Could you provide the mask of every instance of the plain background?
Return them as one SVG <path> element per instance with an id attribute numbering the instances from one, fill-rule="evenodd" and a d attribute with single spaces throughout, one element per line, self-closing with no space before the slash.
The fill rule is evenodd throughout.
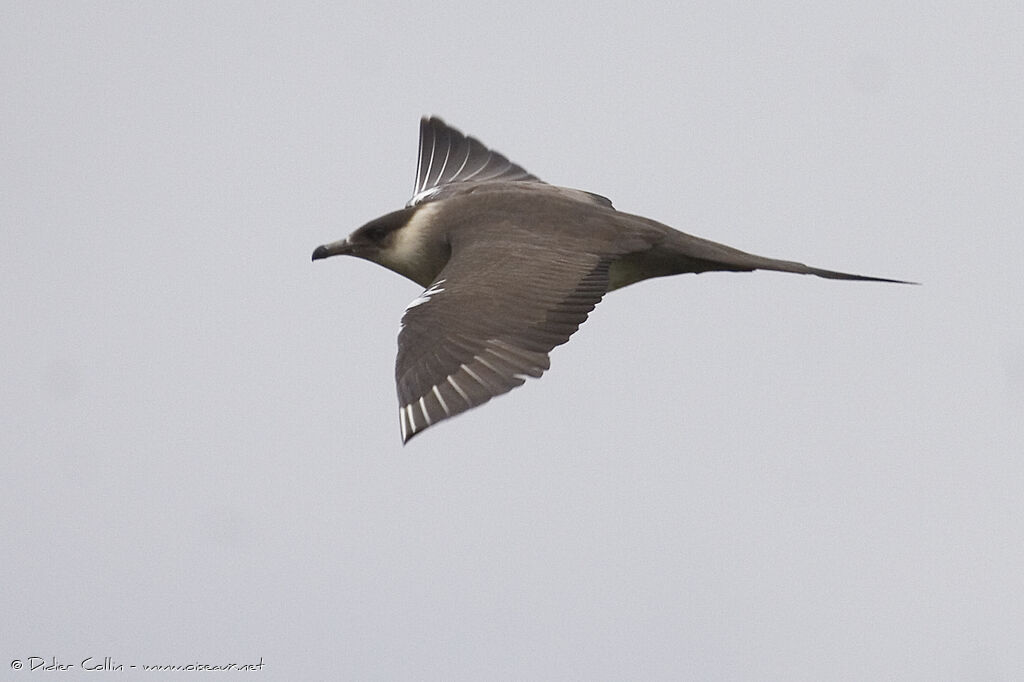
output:
<path id="1" fill-rule="evenodd" d="M 425 679 L 1024 680 L 1024 132 L 1024 9 L 1005 3 L 491 3 L 4 3 L 0 8 L 0 375 L 2 670 L 19 680 L 9 661 L 37 656 L 77 665 L 88 655 L 126 665 L 265 662 L 262 679 Z M 420 287 L 354 258 L 310 263 L 311 249 L 405 203 L 412 190 L 419 116 L 436 113 L 548 181 L 609 195 L 618 207 L 745 250 L 841 270 L 922 281 L 923 287 L 841 282 L 773 273 L 689 275 L 644 283 L 608 296 L 569 344 L 554 351 L 549 374 L 401 446 L 392 373 L 399 317 Z"/>

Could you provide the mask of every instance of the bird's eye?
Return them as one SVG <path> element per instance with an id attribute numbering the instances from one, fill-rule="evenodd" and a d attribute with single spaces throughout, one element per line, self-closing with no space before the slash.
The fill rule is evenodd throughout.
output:
<path id="1" fill-rule="evenodd" d="M 384 228 L 378 227 L 374 227 L 367 230 L 365 234 L 368 239 L 373 242 L 379 242 L 386 236 L 387 232 Z"/>

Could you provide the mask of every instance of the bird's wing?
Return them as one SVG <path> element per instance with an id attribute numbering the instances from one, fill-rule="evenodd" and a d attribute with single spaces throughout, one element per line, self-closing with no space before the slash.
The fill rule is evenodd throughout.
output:
<path id="1" fill-rule="evenodd" d="M 540 180 L 496 151 L 491 150 L 474 138 L 463 134 L 436 117 L 421 118 L 418 162 L 414 194 L 406 206 L 412 206 L 426 201 L 435 200 L 446 194 L 445 189 L 456 189 L 459 184 L 501 181 L 523 181 L 540 182 Z"/>
<path id="2" fill-rule="evenodd" d="M 396 376 L 403 443 L 427 427 L 479 405 L 524 383 L 526 377 L 538 378 L 549 366 L 548 352 L 567 341 L 607 291 L 610 257 L 576 250 L 559 251 L 520 242 L 507 249 L 488 239 L 478 239 L 453 249 L 452 257 L 433 283 L 406 308 L 398 341 Z"/>

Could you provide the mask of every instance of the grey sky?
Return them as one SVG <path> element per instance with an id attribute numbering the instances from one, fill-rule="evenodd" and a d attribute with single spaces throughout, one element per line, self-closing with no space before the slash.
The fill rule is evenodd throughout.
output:
<path id="1" fill-rule="evenodd" d="M 1019 4 L 714 3 L 665 9 L 642 4 L 340 5 L 213 3 L 4 3 L 0 10 L 0 326 L 0 449 L 2 453 L 0 670 L 19 680 L 9 661 L 112 656 L 122 664 L 266 662 L 261 679 L 490 679 L 1011 680 L 1024 678 L 1024 283 L 1024 13 Z M 311 249 L 405 203 L 412 188 L 419 115 L 437 113 L 547 181 L 609 195 L 618 207 L 745 250 L 839 270 L 923 281 L 924 287 L 838 282 L 774 273 L 689 275 L 644 283 L 609 295 L 539 380 L 400 445 L 392 370 L 399 317 L 420 287 L 355 258 L 309 263 Z"/>

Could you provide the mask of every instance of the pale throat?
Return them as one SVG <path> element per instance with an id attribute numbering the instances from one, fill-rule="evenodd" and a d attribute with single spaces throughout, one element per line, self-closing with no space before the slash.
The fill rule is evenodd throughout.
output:
<path id="1" fill-rule="evenodd" d="M 407 223 L 396 231 L 388 248 L 380 251 L 375 259 L 377 263 L 425 287 L 430 285 L 447 262 L 450 253 L 446 243 L 439 239 L 432 222 L 438 211 L 438 204 L 426 203 L 419 206 Z"/>

